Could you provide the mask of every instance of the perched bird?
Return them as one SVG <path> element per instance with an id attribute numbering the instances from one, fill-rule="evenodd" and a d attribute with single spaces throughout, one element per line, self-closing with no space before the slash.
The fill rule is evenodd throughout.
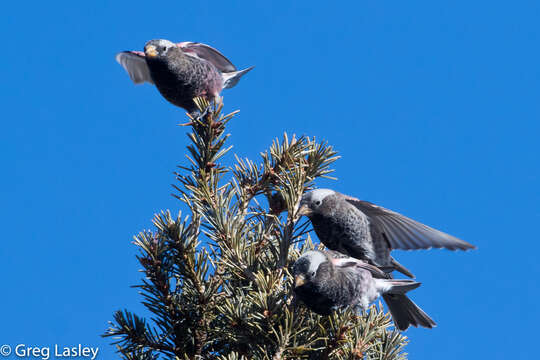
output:
<path id="1" fill-rule="evenodd" d="M 217 50 L 205 44 L 190 42 L 173 43 L 167 40 L 160 39 L 147 42 L 144 48 L 144 52 L 136 51 L 126 51 L 116 54 L 116 60 L 128 73 L 132 81 L 136 84 L 147 82 L 154 84 L 165 99 L 177 106 L 184 108 L 190 113 L 198 110 L 192 98 L 204 97 L 211 101 L 216 99 L 224 88 L 233 88 L 243 75 L 250 71 L 253 67 L 238 71 L 234 65 L 223 55 Z"/>
<path id="2" fill-rule="evenodd" d="M 396 270 L 412 278 L 413 274 L 399 263 L 389 254 L 392 249 L 410 250 L 415 249 L 444 248 L 452 250 L 464 250 L 476 248 L 464 241 L 415 221 L 400 214 L 365 201 L 360 200 L 328 189 L 317 189 L 304 194 L 300 202 L 299 213 L 309 218 L 318 237 L 323 244 L 331 250 L 335 250 L 352 257 L 366 261 L 381 268 L 387 272 Z"/>
<path id="3" fill-rule="evenodd" d="M 298 258 L 293 266 L 294 284 L 294 293 L 313 311 L 322 315 L 328 315 L 334 310 L 349 306 L 356 306 L 364 310 L 368 308 L 369 304 L 382 295 L 388 307 L 397 328 L 405 331 L 409 326 L 430 328 L 437 326 L 435 322 L 413 302 L 405 294 L 421 285 L 413 280 L 391 279 L 389 275 L 376 267 L 360 260 L 348 257 L 333 251 L 308 251 Z"/>

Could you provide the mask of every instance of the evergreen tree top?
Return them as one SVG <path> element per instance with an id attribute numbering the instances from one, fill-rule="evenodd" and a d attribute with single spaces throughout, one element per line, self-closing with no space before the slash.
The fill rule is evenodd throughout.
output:
<path id="1" fill-rule="evenodd" d="M 303 193 L 314 186 L 316 179 L 330 177 L 332 163 L 338 159 L 336 151 L 328 144 L 306 136 L 297 137 L 284 134 L 282 139 L 274 141 L 258 162 L 236 157 L 232 168 L 221 164 L 232 147 L 227 145 L 226 125 L 237 112 L 222 116 L 223 103 L 211 106 L 205 99 L 195 98 L 202 116 L 190 116 L 189 127 L 188 164 L 180 167 L 176 174 L 175 195 L 187 208 L 188 214 L 172 215 L 170 211 L 164 211 L 154 217 L 154 231 L 144 231 L 135 236 L 135 244 L 140 250 L 138 257 L 144 276 L 138 287 L 144 305 L 152 315 L 149 320 L 125 310 L 116 312 L 108 330 L 103 336 L 112 337 L 122 358 L 132 360 L 173 359 L 405 359 L 406 337 L 394 329 L 389 315 L 385 314 L 380 303 L 361 315 L 352 309 L 337 311 L 328 316 L 319 316 L 310 311 L 292 295 L 291 264 L 305 251 L 316 248 L 310 239 L 308 222 L 299 220 L 298 203 Z"/>

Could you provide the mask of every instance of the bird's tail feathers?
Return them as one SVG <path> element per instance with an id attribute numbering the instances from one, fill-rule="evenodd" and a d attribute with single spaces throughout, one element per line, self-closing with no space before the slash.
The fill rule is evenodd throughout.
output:
<path id="1" fill-rule="evenodd" d="M 410 326 L 418 327 L 419 326 L 426 328 L 432 328 L 436 326 L 436 323 L 420 308 L 403 293 L 388 293 L 383 295 L 383 298 L 387 305 L 393 319 L 395 325 L 399 330 L 404 331 Z"/>
<path id="2" fill-rule="evenodd" d="M 414 278 L 414 275 L 406 268 L 398 262 L 392 257 L 391 258 L 391 263 L 393 267 L 396 271 L 400 272 L 405 275 L 411 278 Z"/>
<path id="3" fill-rule="evenodd" d="M 223 88 L 225 89 L 234 87 L 239 81 L 241 77 L 250 71 L 255 67 L 251 65 L 251 67 L 238 71 L 223 73 L 222 72 L 223 82 Z"/>

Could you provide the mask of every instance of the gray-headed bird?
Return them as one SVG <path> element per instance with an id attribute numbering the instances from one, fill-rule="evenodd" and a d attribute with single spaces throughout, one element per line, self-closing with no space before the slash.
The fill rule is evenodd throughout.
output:
<path id="1" fill-rule="evenodd" d="M 410 250 L 417 249 L 441 248 L 466 250 L 475 248 L 473 245 L 392 211 L 364 201 L 327 189 L 316 189 L 303 195 L 300 203 L 299 214 L 309 218 L 320 241 L 328 248 L 358 259 L 366 261 L 389 272 L 396 270 L 412 278 L 413 274 L 399 263 L 389 254 L 392 249 Z"/>
<path id="2" fill-rule="evenodd" d="M 404 294 L 418 287 L 421 284 L 412 280 L 396 279 L 391 279 L 389 275 L 374 266 L 357 259 L 351 258 L 332 251 L 308 251 L 296 260 L 293 266 L 294 284 L 294 291 L 297 297 L 311 310 L 321 315 L 329 315 L 332 311 L 349 306 L 366 310 L 371 302 L 375 300 L 381 295 L 386 303 L 397 328 L 404 331 L 410 326 L 432 328 L 437 325 L 432 319 Z"/>
<path id="3" fill-rule="evenodd" d="M 203 97 L 211 101 L 215 101 L 223 89 L 234 87 L 243 75 L 250 71 L 253 67 L 239 71 L 228 59 L 217 50 L 205 44 L 190 42 L 182 42 L 177 44 L 167 40 L 160 39 L 147 42 L 144 48 L 144 52 L 136 51 L 127 51 L 121 52 L 116 55 L 117 62 L 122 65 L 129 75 L 132 81 L 136 84 L 147 82 L 155 85 L 164 98 L 174 105 L 184 108 L 190 113 L 198 110 L 192 98 Z"/>

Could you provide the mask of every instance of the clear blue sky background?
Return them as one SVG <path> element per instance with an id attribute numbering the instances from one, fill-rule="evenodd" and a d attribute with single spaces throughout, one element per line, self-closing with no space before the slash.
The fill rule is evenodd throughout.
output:
<path id="1" fill-rule="evenodd" d="M 162 209 L 178 210 L 179 204 L 171 197 L 174 166 L 185 161 L 186 129 L 175 125 L 185 120 L 183 112 L 166 102 L 151 85 L 134 86 L 114 59 L 116 51 L 141 48 L 152 37 L 205 42 L 223 51 L 238 67 L 257 66 L 235 89 L 224 91 L 226 110 L 242 109 L 229 128 L 237 154 L 254 158 L 284 131 L 327 139 L 343 156 L 335 166 L 339 181 L 329 185 L 336 189 L 398 211 L 478 245 L 477 251 L 461 253 L 440 250 L 394 253 L 401 262 L 413 270 L 423 285 L 412 296 L 439 324 L 435 330 L 409 329 L 411 359 L 529 359 L 537 343 L 539 286 L 538 278 L 540 175 L 540 104 L 540 4 L 536 1 L 444 1 L 316 1 L 294 6 L 288 1 L 159 2 L 55 1 L 4 3 L 0 17 L 2 44 L 0 97 L 4 127 L 0 133 L 0 190 L 2 237 L 0 268 L 2 279 L 0 343 L 69 346 L 80 343 L 100 347 L 100 359 L 116 358 L 108 339 L 100 339 L 114 310 L 121 308 L 142 311 L 137 291 L 129 287 L 141 279 L 131 235 L 150 227 L 152 215 Z"/>

